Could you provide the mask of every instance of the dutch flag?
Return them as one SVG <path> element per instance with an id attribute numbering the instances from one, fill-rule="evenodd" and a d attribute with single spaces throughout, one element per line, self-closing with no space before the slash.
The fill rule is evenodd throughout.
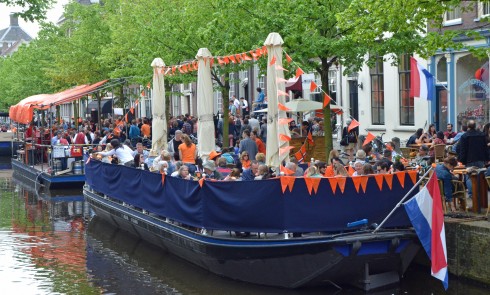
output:
<path id="1" fill-rule="evenodd" d="M 434 91 L 435 79 L 433 75 L 426 69 L 420 64 L 419 64 L 415 58 L 411 57 L 410 60 L 410 84 L 411 82 L 410 89 L 410 97 L 417 97 L 429 100 L 432 100 L 434 97 Z"/>
<path id="2" fill-rule="evenodd" d="M 411 199 L 404 204 L 405 209 L 418 236 L 423 246 L 431 260 L 431 272 L 433 276 L 442 281 L 445 289 L 447 290 L 448 286 L 447 255 L 444 222 L 444 217 L 438 181 L 436 174 L 434 173 L 425 187 Z"/>

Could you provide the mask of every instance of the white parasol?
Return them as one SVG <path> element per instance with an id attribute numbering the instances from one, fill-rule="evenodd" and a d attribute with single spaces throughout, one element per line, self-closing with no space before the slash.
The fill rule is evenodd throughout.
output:
<path id="1" fill-rule="evenodd" d="M 213 118 L 213 87 L 211 77 L 211 73 L 210 62 L 212 58 L 210 51 L 206 48 L 200 48 L 196 56 L 198 63 L 197 97 L 198 130 L 198 135 L 199 155 L 204 162 L 208 157 L 211 151 L 215 149 L 214 123 Z"/>
<path id="2" fill-rule="evenodd" d="M 149 155 L 152 157 L 158 156 L 161 148 L 167 148 L 167 125 L 165 113 L 165 92 L 164 75 L 162 70 L 165 65 L 161 58 L 155 58 L 151 65 L 153 68 L 153 77 L 152 100 L 152 147 Z"/>
<path id="3" fill-rule="evenodd" d="M 267 48 L 268 53 L 267 74 L 267 86 L 268 104 L 267 127 L 266 158 L 266 164 L 271 167 L 279 167 L 283 160 L 289 161 L 289 152 L 284 152 L 280 155 L 280 148 L 285 148 L 289 146 L 289 142 L 279 140 L 279 133 L 290 137 L 290 132 L 287 124 L 278 124 L 278 120 L 281 118 L 286 118 L 286 112 L 278 109 L 278 103 L 285 104 L 285 97 L 282 95 L 278 95 L 279 90 L 283 93 L 285 93 L 285 86 L 284 82 L 277 83 L 277 80 L 281 81 L 284 80 L 284 75 L 282 67 L 282 48 L 283 40 L 278 33 L 270 33 L 264 43 Z"/>

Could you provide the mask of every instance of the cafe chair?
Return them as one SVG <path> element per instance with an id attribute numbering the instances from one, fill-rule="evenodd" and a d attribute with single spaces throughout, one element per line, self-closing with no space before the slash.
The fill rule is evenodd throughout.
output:
<path id="1" fill-rule="evenodd" d="M 458 180 L 452 180 L 453 190 L 452 197 L 452 201 L 454 205 L 455 208 L 457 208 L 457 204 L 459 200 L 459 206 L 460 210 L 463 209 L 466 213 L 467 211 L 467 206 L 466 199 L 467 201 L 466 189 L 463 182 Z M 447 213 L 447 209 L 448 209 L 446 205 L 444 189 L 443 181 L 438 179 L 439 185 L 441 198 L 443 206 L 444 213 Z"/>
<path id="2" fill-rule="evenodd" d="M 436 162 L 441 162 L 444 160 L 446 151 L 446 145 L 444 144 L 437 144 L 431 147 L 431 148 L 434 152 L 435 163 Z"/>
<path id="3" fill-rule="evenodd" d="M 400 149 L 402 154 L 404 158 L 408 159 L 415 158 L 415 157 L 409 155 L 413 152 L 417 153 L 418 149 L 414 148 L 407 147 L 403 147 L 401 148 Z"/>

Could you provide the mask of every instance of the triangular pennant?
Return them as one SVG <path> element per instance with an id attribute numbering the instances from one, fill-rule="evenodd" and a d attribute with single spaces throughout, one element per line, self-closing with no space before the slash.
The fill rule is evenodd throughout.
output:
<path id="1" fill-rule="evenodd" d="M 287 70 L 283 67 L 279 65 L 276 64 L 275 67 L 276 70 L 280 70 L 288 72 L 288 70 Z"/>
<path id="2" fill-rule="evenodd" d="M 279 154 L 282 155 L 286 153 L 289 153 L 290 150 L 294 148 L 294 146 L 286 146 L 288 147 L 279 148 Z"/>
<path id="3" fill-rule="evenodd" d="M 295 119 L 289 118 L 279 118 L 278 120 L 278 124 L 282 125 L 286 125 L 293 121 Z"/>
<path id="4" fill-rule="evenodd" d="M 365 140 L 362 146 L 364 146 L 368 144 L 373 140 L 374 140 L 375 136 L 375 135 L 370 132 L 368 132 L 368 135 L 367 135 Z"/>
<path id="5" fill-rule="evenodd" d="M 229 60 L 228 56 L 226 56 L 223 58 L 223 62 L 226 64 L 229 64 L 230 60 Z"/>
<path id="6" fill-rule="evenodd" d="M 165 180 L 165 173 L 162 173 L 161 176 L 162 188 L 164 186 Z"/>
<path id="7" fill-rule="evenodd" d="M 242 58 L 241 54 L 235 54 L 235 57 L 238 63 L 241 63 L 242 62 Z"/>
<path id="8" fill-rule="evenodd" d="M 179 65 L 179 72 L 183 74 L 184 73 L 182 64 L 180 67 Z"/>
<path id="9" fill-rule="evenodd" d="M 280 96 L 285 96 L 289 97 L 289 94 L 288 93 L 278 89 L 277 91 L 277 95 Z"/>
<path id="10" fill-rule="evenodd" d="M 314 92 L 318 86 L 314 81 L 311 81 L 310 86 L 310 92 Z"/>
<path id="11" fill-rule="evenodd" d="M 276 58 L 274 55 L 271 59 L 270 63 L 269 64 L 270 66 L 271 64 L 271 66 L 275 64 L 276 60 Z"/>
<path id="12" fill-rule="evenodd" d="M 196 70 L 197 72 L 198 68 L 198 62 L 197 61 L 193 61 L 192 65 L 194 70 Z M 206 59 L 203 60 L 206 61 Z"/>
<path id="13" fill-rule="evenodd" d="M 246 61 L 250 61 L 253 59 L 249 57 L 246 53 L 242 53 L 242 59 Z"/>
<path id="14" fill-rule="evenodd" d="M 219 57 L 217 58 L 218 60 L 219 65 L 223 66 L 224 64 L 225 66 L 225 62 Z"/>
<path id="15" fill-rule="evenodd" d="M 296 70 L 295 77 L 296 78 L 297 78 L 305 73 L 304 72 L 299 66 Z"/>
<path id="16" fill-rule="evenodd" d="M 308 191 L 311 197 L 312 191 L 316 194 L 318 190 L 319 185 L 321 180 L 321 178 L 313 177 L 304 177 L 304 178 Z"/>
<path id="17" fill-rule="evenodd" d="M 252 55 L 253 60 L 257 60 L 258 57 L 257 56 L 253 50 L 252 49 L 249 53 L 251 54 L 249 55 Z"/>
<path id="18" fill-rule="evenodd" d="M 333 112 L 338 115 L 342 115 L 343 114 L 343 110 L 341 109 L 334 109 Z"/>
<path id="19" fill-rule="evenodd" d="M 141 96 L 144 97 L 145 97 L 146 94 L 144 90 L 142 91 L 141 92 Z"/>
<path id="20" fill-rule="evenodd" d="M 337 193 L 336 192 L 336 188 L 338 183 L 338 178 L 336 177 L 331 177 L 329 178 L 328 178 L 333 194 Z"/>
<path id="21" fill-rule="evenodd" d="M 323 106 L 324 109 L 330 102 L 331 100 L 331 98 L 326 92 L 324 95 Z"/>
<path id="22" fill-rule="evenodd" d="M 278 109 L 284 111 L 289 111 L 292 109 L 290 109 L 284 105 L 280 103 L 278 103 Z"/>
<path id="23" fill-rule="evenodd" d="M 174 75 L 176 71 L 176 66 L 173 66 L 172 69 L 172 74 Z"/>
<path id="24" fill-rule="evenodd" d="M 348 132 L 349 132 L 353 129 L 359 126 L 360 124 L 357 120 L 353 119 L 352 120 L 348 128 Z"/>
<path id="25" fill-rule="evenodd" d="M 400 185 L 401 185 L 403 189 L 404 187 L 404 185 L 406 173 L 405 171 L 400 171 L 402 172 L 397 172 L 395 173 L 399 181 Z"/>
<path id="26" fill-rule="evenodd" d="M 359 193 L 359 189 L 361 184 L 362 178 L 362 176 L 354 176 L 350 178 L 352 179 L 352 180 L 355 188 L 357 192 L 358 193 Z"/>
<path id="27" fill-rule="evenodd" d="M 280 172 L 284 173 L 286 175 L 293 175 L 295 172 L 287 168 L 282 165 L 280 165 Z"/>
<path id="28" fill-rule="evenodd" d="M 288 136 L 284 134 L 279 134 L 279 140 L 284 141 L 291 141 L 291 137 Z"/>
<path id="29" fill-rule="evenodd" d="M 291 63 L 292 62 L 292 58 L 287 54 L 286 55 L 286 59 L 288 63 Z"/>
<path id="30" fill-rule="evenodd" d="M 276 83 L 283 83 L 287 82 L 287 80 L 283 78 L 279 77 L 276 78 Z"/>
<path id="31" fill-rule="evenodd" d="M 232 61 L 230 62 L 236 63 L 237 62 L 235 56 L 234 55 L 230 55 L 228 58 Z"/>
<path id="32" fill-rule="evenodd" d="M 343 195 L 345 189 L 346 181 L 347 178 L 345 177 L 337 177 L 338 181 L 338 185 Z"/>
<path id="33" fill-rule="evenodd" d="M 413 184 L 414 184 L 417 182 L 417 178 L 418 172 L 416 170 L 412 170 L 407 172 L 410 178 L 411 179 Z"/>
<path id="34" fill-rule="evenodd" d="M 296 177 L 290 176 L 281 176 L 280 178 L 282 191 L 284 195 L 287 187 L 291 193 L 292 192 L 294 185 L 294 184 Z"/>
<path id="35" fill-rule="evenodd" d="M 389 174 L 383 174 L 386 181 L 390 190 L 392 190 L 393 178 L 393 174 L 387 173 Z"/>
<path id="36" fill-rule="evenodd" d="M 264 55 L 268 53 L 267 47 L 264 45 L 262 48 L 262 54 L 264 54 Z"/>
<path id="37" fill-rule="evenodd" d="M 148 82 L 147 87 L 149 90 L 151 87 L 151 82 Z"/>
<path id="38" fill-rule="evenodd" d="M 374 177 L 377 183 L 380 190 L 382 190 L 383 184 L 383 178 L 384 180 L 383 174 L 378 174 L 374 175 Z"/>
<path id="39" fill-rule="evenodd" d="M 348 168 L 348 172 L 349 176 L 352 176 L 354 174 L 355 170 L 352 166 L 349 165 Z"/>
<path id="40" fill-rule="evenodd" d="M 200 178 L 198 182 L 199 184 L 202 189 L 204 182 L 205 178 L 201 178 L 201 180 Z"/>
<path id="41" fill-rule="evenodd" d="M 210 66 L 212 69 L 214 62 L 214 58 L 210 58 Z"/>
<path id="42" fill-rule="evenodd" d="M 366 193 L 367 184 L 369 179 L 369 177 L 367 176 L 361 176 L 361 185 L 363 189 L 364 193 Z"/>

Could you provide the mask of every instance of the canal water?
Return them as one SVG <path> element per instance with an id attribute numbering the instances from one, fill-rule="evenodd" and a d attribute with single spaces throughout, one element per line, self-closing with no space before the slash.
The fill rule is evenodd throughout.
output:
<path id="1" fill-rule="evenodd" d="M 292 290 L 265 287 L 237 282 L 219 277 L 192 265 L 154 246 L 136 238 L 98 219 L 84 201 L 81 191 L 35 191 L 30 187 L 8 176 L 5 170 L 0 179 L 0 286 L 2 294 L 215 294 L 366 294 L 356 288 L 345 286 L 340 290 L 333 286 Z M 426 266 L 412 265 L 399 285 L 369 293 L 370 294 L 490 294 L 487 288 L 450 277 L 448 293 L 443 291 L 442 284 L 430 276 L 430 269 Z"/>

